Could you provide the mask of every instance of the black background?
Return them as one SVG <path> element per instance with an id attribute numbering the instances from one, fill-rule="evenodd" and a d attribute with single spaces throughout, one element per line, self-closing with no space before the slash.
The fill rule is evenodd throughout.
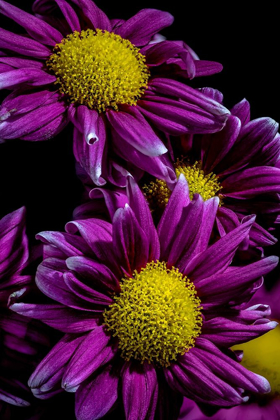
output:
<path id="1" fill-rule="evenodd" d="M 229 108 L 245 97 L 250 101 L 252 118 L 269 116 L 280 122 L 279 97 L 280 92 L 279 71 L 279 13 L 271 6 L 272 2 L 262 3 L 262 7 L 256 7 L 245 10 L 246 2 L 183 2 L 176 0 L 165 2 L 156 0 L 127 2 L 123 0 L 113 1 L 98 1 L 97 5 L 105 11 L 110 18 L 122 18 L 127 19 L 142 8 L 156 8 L 170 12 L 175 18 L 173 25 L 161 32 L 170 40 L 183 40 L 192 47 L 201 59 L 217 61 L 223 64 L 224 68 L 223 72 L 214 76 L 195 79 L 193 86 L 201 87 L 210 86 L 221 90 L 224 95 L 224 104 Z M 65 131 L 51 141 L 39 142 L 9 141 L 0 145 L 0 217 L 24 204 L 27 208 L 27 222 L 28 232 L 31 238 L 40 230 L 62 230 L 66 222 L 71 219 L 73 208 L 79 204 L 82 188 L 76 177 L 71 140 L 71 128 L 69 125 Z M 0 25 L 12 31 L 18 31 L 18 27 L 11 21 L 1 16 Z M 32 1 L 14 1 L 10 2 L 27 11 L 31 12 Z"/>

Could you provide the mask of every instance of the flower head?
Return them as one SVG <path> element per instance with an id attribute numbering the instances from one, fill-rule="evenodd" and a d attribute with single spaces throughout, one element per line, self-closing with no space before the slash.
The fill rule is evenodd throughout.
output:
<path id="1" fill-rule="evenodd" d="M 196 193 L 200 193 L 204 201 L 217 195 L 220 200 L 220 205 L 217 215 L 217 225 L 221 235 L 231 230 L 233 226 L 237 226 L 240 220 L 249 214 L 257 214 L 257 219 L 250 232 L 250 241 L 248 245 L 261 247 L 276 244 L 276 239 L 265 229 L 273 229 L 278 222 L 280 206 L 279 198 L 280 188 L 280 170 L 277 166 L 280 155 L 280 137 L 278 132 L 279 124 L 270 118 L 261 118 L 250 121 L 250 104 L 245 99 L 233 107 L 231 114 L 224 128 L 219 133 L 191 136 L 192 147 L 187 146 L 175 147 L 176 154 L 184 154 L 173 164 L 177 179 L 182 172 L 188 181 L 191 196 Z M 161 211 L 165 207 L 174 186 L 168 184 L 162 179 L 157 179 L 143 186 L 152 211 Z"/>
<path id="2" fill-rule="evenodd" d="M 156 230 L 144 196 L 131 177 L 128 184 L 129 203 L 115 212 L 112 223 L 93 218 L 71 222 L 66 225 L 66 233 L 43 232 L 36 236 L 44 242 L 44 260 L 38 267 L 36 281 L 39 289 L 53 301 L 48 304 L 15 303 L 10 307 L 18 313 L 36 318 L 66 333 L 36 369 L 28 382 L 34 394 L 42 399 L 54 388 L 61 386 L 69 392 L 76 392 L 76 415 L 78 420 L 99 418 L 118 406 L 123 406 L 126 418 L 144 419 L 149 414 L 150 419 L 164 410 L 178 412 L 183 395 L 200 402 L 205 402 L 220 406 L 232 406 L 247 400 L 250 394 L 269 392 L 270 388 L 266 379 L 249 371 L 240 364 L 238 354 L 229 350 L 230 346 L 252 339 L 274 328 L 276 324 L 266 319 L 269 309 L 261 304 L 250 308 L 246 303 L 259 285 L 260 278 L 272 269 L 279 260 L 275 257 L 268 257 L 240 267 L 231 264 L 236 250 L 251 228 L 254 217 L 245 218 L 242 224 L 214 243 L 209 242 L 218 206 L 218 198 L 205 201 L 197 194 L 190 201 L 186 179 L 181 175 Z"/>
<path id="3" fill-rule="evenodd" d="M 172 24 L 173 18 L 169 13 L 152 9 L 144 9 L 126 21 L 109 19 L 91 0 L 61 2 L 36 0 L 33 6 L 35 17 L 1 0 L 0 12 L 20 25 L 26 30 L 29 37 L 18 35 L 0 28 L 0 47 L 6 54 L 0 57 L 0 88 L 12 89 L 12 93 L 5 99 L 0 108 L 0 141 L 17 138 L 34 141 L 50 139 L 63 129 L 70 119 L 74 125 L 74 155 L 95 184 L 102 185 L 109 181 L 116 185 L 125 186 L 127 175 L 146 171 L 171 183 L 175 180 L 165 144 L 166 135 L 216 132 L 224 126 L 229 112 L 223 105 L 197 90 L 190 87 L 182 80 L 215 73 L 221 71 L 221 64 L 199 60 L 195 53 L 182 41 L 168 41 L 158 35 L 159 31 Z"/>

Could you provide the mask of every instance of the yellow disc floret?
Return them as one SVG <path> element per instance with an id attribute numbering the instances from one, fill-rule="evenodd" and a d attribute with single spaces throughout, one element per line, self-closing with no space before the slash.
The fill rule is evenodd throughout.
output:
<path id="1" fill-rule="evenodd" d="M 278 325 L 275 329 L 256 339 L 250 341 L 250 342 L 234 346 L 233 349 L 241 349 L 245 352 L 241 363 L 248 369 L 265 377 L 269 382 L 271 386 L 271 391 L 268 396 L 280 398 L 280 359 L 279 355 L 280 341 L 280 326 Z"/>
<path id="2" fill-rule="evenodd" d="M 216 175 L 211 172 L 207 176 L 201 168 L 201 163 L 196 161 L 194 165 L 189 166 L 178 160 L 175 165 L 175 170 L 177 178 L 179 178 L 180 174 L 183 174 L 188 182 L 190 199 L 193 199 L 193 195 L 197 193 L 200 194 L 204 201 L 205 201 L 217 195 L 221 198 L 219 194 L 218 194 L 222 187 L 221 186 Z M 167 186 L 166 182 L 158 179 L 146 185 L 144 185 L 143 190 L 146 196 L 152 210 L 160 209 L 164 209 L 169 200 L 171 192 Z"/>
<path id="3" fill-rule="evenodd" d="M 145 58 L 131 42 L 113 33 L 98 29 L 94 30 L 88 29 L 70 34 L 55 46 L 54 52 L 47 61 L 47 67 L 57 78 L 56 83 L 59 87 L 59 91 L 69 97 L 70 102 L 85 105 L 89 108 L 102 112 L 109 108 L 117 110 L 119 104 L 135 105 L 146 89 L 150 71 L 145 63 Z"/>
<path id="4" fill-rule="evenodd" d="M 121 293 L 114 297 L 114 301 L 104 313 L 105 324 L 113 336 L 117 337 L 121 356 L 126 360 L 135 359 L 143 363 L 144 361 L 165 367 L 169 365 L 172 360 L 176 360 L 177 356 L 183 354 L 194 346 L 196 337 L 200 335 L 202 323 L 200 300 L 197 296 L 194 285 L 175 268 L 168 269 L 165 262 L 153 261 L 146 265 L 140 272 L 135 271 L 132 277 L 124 277 L 121 283 Z"/>

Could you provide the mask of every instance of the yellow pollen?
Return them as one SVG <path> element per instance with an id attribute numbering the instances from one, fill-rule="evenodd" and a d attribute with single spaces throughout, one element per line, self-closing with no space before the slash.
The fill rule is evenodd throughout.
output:
<path id="1" fill-rule="evenodd" d="M 96 29 L 96 30 L 87 29 L 80 32 L 76 31 L 65 38 L 54 47 L 54 52 L 49 58 L 46 64 L 48 68 L 57 78 L 55 84 L 59 84 L 59 91 L 63 94 L 67 95 L 71 103 L 85 104 L 88 108 L 97 110 L 99 113 L 104 112 L 108 107 L 117 110 L 119 104 L 135 105 L 146 89 L 150 73 L 148 67 L 145 62 L 145 58 L 131 42 L 105 30 Z"/>
<path id="2" fill-rule="evenodd" d="M 280 341 L 280 326 L 278 325 L 275 329 L 267 333 L 262 336 L 243 344 L 234 346 L 233 349 L 239 350 L 241 349 L 245 352 L 241 363 L 248 369 L 265 377 L 269 382 L 271 386 L 271 392 L 267 396 L 280 398 L 280 359 L 279 355 Z"/>
<path id="3" fill-rule="evenodd" d="M 183 174 L 188 182 L 190 199 L 193 199 L 193 195 L 197 193 L 201 195 L 204 201 L 205 201 L 217 195 L 219 196 L 221 206 L 221 196 L 218 194 L 222 187 L 218 181 L 218 177 L 212 173 L 205 175 L 203 170 L 201 168 L 201 162 L 196 162 L 191 167 L 178 160 L 175 164 L 175 172 L 178 179 L 181 173 Z M 170 198 L 171 192 L 167 186 L 166 182 L 159 179 L 157 179 L 146 185 L 143 186 L 143 191 L 150 205 L 151 210 L 164 209 Z"/>
<path id="4" fill-rule="evenodd" d="M 121 284 L 121 293 L 114 297 L 115 302 L 104 312 L 105 324 L 114 337 L 117 337 L 121 356 L 127 361 L 132 358 L 143 363 L 144 361 L 165 367 L 169 366 L 171 361 L 176 359 L 178 355 L 182 355 L 195 345 L 195 339 L 201 332 L 202 321 L 200 300 L 197 296 L 194 285 L 175 268 L 168 269 L 165 262 L 153 261 L 146 265 L 139 273 L 135 271 L 132 277 L 123 277 Z"/>

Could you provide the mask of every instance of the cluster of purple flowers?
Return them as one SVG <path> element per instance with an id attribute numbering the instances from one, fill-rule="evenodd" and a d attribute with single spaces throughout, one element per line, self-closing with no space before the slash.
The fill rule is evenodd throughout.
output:
<path id="1" fill-rule="evenodd" d="M 55 137 L 68 123 L 72 125 L 73 153 L 76 160 L 77 174 L 83 185 L 83 202 L 73 210 L 73 220 L 67 223 L 64 231 L 43 231 L 36 235 L 37 245 L 29 244 L 25 229 L 25 207 L 16 210 L 0 220 L 0 418 L 7 419 L 37 420 L 66 418 L 70 420 L 120 419 L 129 420 L 236 420 L 242 417 L 255 420 L 280 418 L 279 306 L 280 280 L 268 289 L 265 277 L 277 267 L 278 259 L 270 250 L 277 241 L 277 226 L 280 222 L 280 139 L 278 123 L 270 118 L 251 119 L 249 101 L 243 100 L 229 110 L 224 106 L 222 93 L 212 88 L 193 88 L 188 81 L 197 76 L 209 76 L 223 70 L 219 63 L 201 60 L 185 42 L 168 40 L 159 33 L 174 22 L 171 13 L 145 8 L 128 20 L 111 19 L 91 0 L 35 0 L 32 15 L 0 0 L 0 13 L 23 27 L 20 35 L 0 28 L 0 88 L 11 90 L 0 106 L 0 143 L 13 140 L 42 141 Z"/>

